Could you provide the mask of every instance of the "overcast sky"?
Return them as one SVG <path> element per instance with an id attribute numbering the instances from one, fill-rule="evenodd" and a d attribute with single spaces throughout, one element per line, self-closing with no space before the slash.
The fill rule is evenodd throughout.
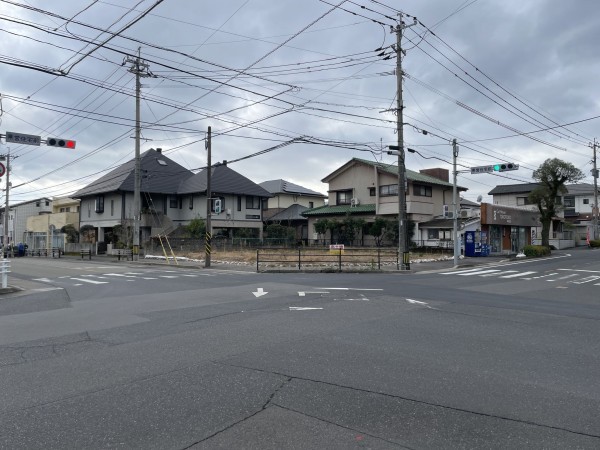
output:
<path id="1" fill-rule="evenodd" d="M 421 153 L 407 154 L 406 167 L 413 170 L 436 167 L 451 168 L 453 137 L 459 141 L 459 170 L 501 162 L 517 162 L 521 169 L 500 175 L 459 173 L 458 184 L 467 188 L 466 199 L 492 201 L 488 193 L 495 185 L 531 182 L 532 171 L 548 158 L 564 159 L 582 170 L 590 184 L 593 152 L 589 145 L 600 133 L 600 92 L 598 55 L 600 2 L 593 0 L 465 0 L 348 1 L 332 0 L 229 0 L 218 2 L 198 0 L 54 0 L 0 1 L 0 78 L 1 112 L 0 133 L 13 132 L 77 140 L 76 150 L 1 143 L 0 152 L 13 155 L 11 204 L 45 196 L 66 196 L 134 156 L 135 114 L 135 76 L 128 70 L 139 50 L 151 76 L 143 78 L 141 108 L 142 134 L 141 151 L 160 147 L 167 156 L 195 172 L 206 165 L 205 137 L 209 125 L 212 129 L 212 162 L 230 160 L 230 167 L 258 183 L 281 178 L 326 194 L 328 188 L 320 180 L 353 157 L 395 164 L 397 158 L 386 154 L 387 146 L 397 144 L 396 117 L 395 35 L 391 31 L 401 9 L 407 26 L 417 17 L 417 25 L 404 29 L 404 145 Z"/>

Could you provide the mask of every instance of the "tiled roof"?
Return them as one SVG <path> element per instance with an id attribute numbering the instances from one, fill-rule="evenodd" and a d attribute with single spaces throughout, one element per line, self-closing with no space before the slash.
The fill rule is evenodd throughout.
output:
<path id="1" fill-rule="evenodd" d="M 306 220 L 306 218 L 301 214 L 309 208 L 298 204 L 294 204 L 270 217 L 267 221 L 271 222 L 293 220 Z"/>
<path id="2" fill-rule="evenodd" d="M 194 173 L 155 150 L 151 149 L 140 155 L 140 166 L 142 173 L 141 192 L 172 194 L 177 193 L 177 188 L 181 180 L 192 176 Z M 135 160 L 132 159 L 76 192 L 72 197 L 79 198 L 85 196 L 117 191 L 133 192 L 135 187 Z"/>
<path id="3" fill-rule="evenodd" d="M 307 217 L 310 216 L 335 215 L 355 214 L 368 213 L 375 213 L 376 209 L 374 204 L 366 204 L 362 205 L 355 206 L 347 205 L 325 206 L 322 207 L 313 208 L 303 212 L 302 215 Z"/>
<path id="4" fill-rule="evenodd" d="M 225 194 L 234 194 L 249 195 L 261 197 L 272 197 L 272 194 L 257 184 L 235 171 L 231 169 L 225 164 L 214 165 L 211 174 L 211 192 Z M 177 192 L 180 194 L 185 194 L 203 192 L 207 191 L 207 169 L 204 170 L 186 179 L 181 183 Z"/>
<path id="5" fill-rule="evenodd" d="M 431 184 L 449 187 L 453 187 L 453 184 L 432 176 L 406 169 L 406 176 L 407 180 L 414 182 Z M 398 176 L 398 166 L 396 165 L 377 162 L 356 158 L 354 158 L 345 165 L 348 165 L 355 163 L 361 163 L 373 167 L 375 167 L 384 172 Z M 467 190 L 467 188 L 458 186 L 458 190 Z M 325 181 L 333 174 L 330 174 L 321 181 Z"/>
<path id="6" fill-rule="evenodd" d="M 309 189 L 282 179 L 275 180 L 269 180 L 258 184 L 268 191 L 273 194 L 281 193 L 292 194 L 296 194 L 306 196 L 314 196 L 322 198 L 326 198 L 326 195 Z"/>
<path id="7" fill-rule="evenodd" d="M 532 191 L 541 185 L 537 183 L 528 183 L 524 184 L 499 185 L 493 188 L 487 195 L 493 195 L 519 193 L 528 193 Z"/>
<path id="8" fill-rule="evenodd" d="M 581 183 L 577 184 L 566 185 L 568 192 L 568 194 L 573 195 L 586 195 L 588 194 L 593 195 L 594 191 L 594 187 L 593 184 L 587 183 Z"/>

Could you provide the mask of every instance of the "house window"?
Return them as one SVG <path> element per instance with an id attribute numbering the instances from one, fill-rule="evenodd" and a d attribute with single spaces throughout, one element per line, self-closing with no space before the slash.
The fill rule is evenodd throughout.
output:
<path id="1" fill-rule="evenodd" d="M 430 186 L 423 185 L 413 184 L 413 195 L 416 196 L 432 197 L 432 187 Z"/>
<path id="2" fill-rule="evenodd" d="M 309 202 L 309 208 L 312 208 L 310 209 L 314 208 L 314 202 L 310 201 Z"/>
<path id="3" fill-rule="evenodd" d="M 439 239 L 439 230 L 437 229 L 428 229 L 428 238 L 429 240 L 436 239 L 436 240 Z"/>
<path id="4" fill-rule="evenodd" d="M 45 202 L 45 206 L 49 206 L 49 200 L 46 200 Z"/>
<path id="5" fill-rule="evenodd" d="M 66 207 L 65 210 L 66 208 L 66 212 L 70 212 L 70 207 Z"/>
<path id="6" fill-rule="evenodd" d="M 268 209 L 268 198 L 262 198 L 261 200 L 262 210 L 264 211 Z"/>
<path id="7" fill-rule="evenodd" d="M 530 204 L 528 200 L 528 197 L 517 197 L 517 206 L 522 206 Z"/>
<path id="8" fill-rule="evenodd" d="M 336 204 L 339 205 L 350 205 L 352 196 L 352 192 L 353 191 L 349 190 L 347 191 L 341 191 L 336 193 Z"/>
<path id="9" fill-rule="evenodd" d="M 589 203 L 589 199 L 583 199 L 583 203 L 584 205 L 588 205 Z"/>
<path id="10" fill-rule="evenodd" d="M 246 196 L 246 209 L 260 209 L 260 197 L 252 196 Z"/>
<path id="11" fill-rule="evenodd" d="M 61 207 L 59 211 L 60 212 L 65 212 L 65 208 L 63 207 Z"/>
<path id="12" fill-rule="evenodd" d="M 237 196 L 237 211 L 241 211 L 242 209 L 242 196 Z"/>
<path id="13" fill-rule="evenodd" d="M 575 198 L 572 196 L 568 196 L 570 197 L 564 197 L 564 207 L 567 208 L 574 208 L 575 206 Z"/>
<path id="14" fill-rule="evenodd" d="M 172 208 L 177 208 L 178 206 L 178 199 L 176 196 L 173 196 L 169 197 L 169 207 Z"/>
<path id="15" fill-rule="evenodd" d="M 374 187 L 370 187 L 368 188 L 369 190 L 369 196 L 373 197 L 376 196 L 376 188 Z"/>
<path id="16" fill-rule="evenodd" d="M 41 206 L 41 202 L 39 201 L 40 200 L 36 201 L 36 207 L 40 207 Z"/>
<path id="17" fill-rule="evenodd" d="M 88 218 L 92 217 L 91 216 L 91 203 L 92 202 L 88 203 Z"/>
<path id="18" fill-rule="evenodd" d="M 98 195 L 95 200 L 95 212 L 100 214 L 104 212 L 104 195 Z"/>
<path id="19" fill-rule="evenodd" d="M 398 194 L 398 186 L 397 184 L 393 184 L 391 185 L 383 185 L 379 187 L 379 192 L 380 196 L 397 196 Z"/>
<path id="20" fill-rule="evenodd" d="M 189 209 L 192 210 L 193 208 L 193 195 L 190 195 L 189 200 Z"/>
<path id="21" fill-rule="evenodd" d="M 110 215 L 113 216 L 114 216 L 114 200 L 111 199 L 110 210 Z"/>

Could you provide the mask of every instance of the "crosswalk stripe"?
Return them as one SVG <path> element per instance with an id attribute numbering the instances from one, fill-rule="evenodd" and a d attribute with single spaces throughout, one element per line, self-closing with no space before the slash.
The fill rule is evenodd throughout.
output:
<path id="1" fill-rule="evenodd" d="M 71 280 L 85 282 L 83 283 L 98 284 L 106 284 L 109 282 L 103 281 L 98 281 L 89 279 L 79 278 L 71 278 Z"/>
<path id="2" fill-rule="evenodd" d="M 487 270 L 480 270 L 476 272 L 463 273 L 459 273 L 456 275 L 463 276 L 469 276 L 480 275 L 484 274 L 491 273 L 499 272 L 501 270 L 497 269 L 491 269 Z"/>
<path id="3" fill-rule="evenodd" d="M 443 275 L 455 275 L 464 273 L 475 272 L 480 270 L 482 269 L 468 269 L 467 270 L 463 270 L 447 272 L 440 273 Z"/>
<path id="4" fill-rule="evenodd" d="M 497 273 L 496 273 L 481 275 L 483 277 L 490 277 L 502 275 L 506 274 L 515 273 L 519 271 L 511 270 L 507 270 L 505 271 L 501 271 Z"/>
<path id="5" fill-rule="evenodd" d="M 502 276 L 499 278 L 514 278 L 528 275 L 536 273 L 535 271 L 528 271 L 526 272 L 520 272 L 515 274 Z"/>
<path id="6" fill-rule="evenodd" d="M 161 275 L 158 277 L 162 278 L 166 278 L 171 279 L 180 277 L 177 275 Z"/>
<path id="7" fill-rule="evenodd" d="M 579 280 L 575 280 L 569 282 L 571 283 L 576 284 L 582 284 L 591 282 L 596 281 L 599 279 L 600 279 L 600 276 L 588 276 L 590 277 L 585 277 Z"/>

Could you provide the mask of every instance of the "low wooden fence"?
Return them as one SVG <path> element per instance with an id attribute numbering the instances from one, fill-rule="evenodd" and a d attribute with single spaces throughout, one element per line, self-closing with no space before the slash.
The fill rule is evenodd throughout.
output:
<path id="1" fill-rule="evenodd" d="M 279 270 L 295 270 L 334 271 L 338 272 L 349 271 L 392 270 L 399 270 L 398 250 L 389 248 L 332 248 L 301 247 L 296 249 L 284 248 L 264 248 L 256 250 L 256 272 Z"/>

